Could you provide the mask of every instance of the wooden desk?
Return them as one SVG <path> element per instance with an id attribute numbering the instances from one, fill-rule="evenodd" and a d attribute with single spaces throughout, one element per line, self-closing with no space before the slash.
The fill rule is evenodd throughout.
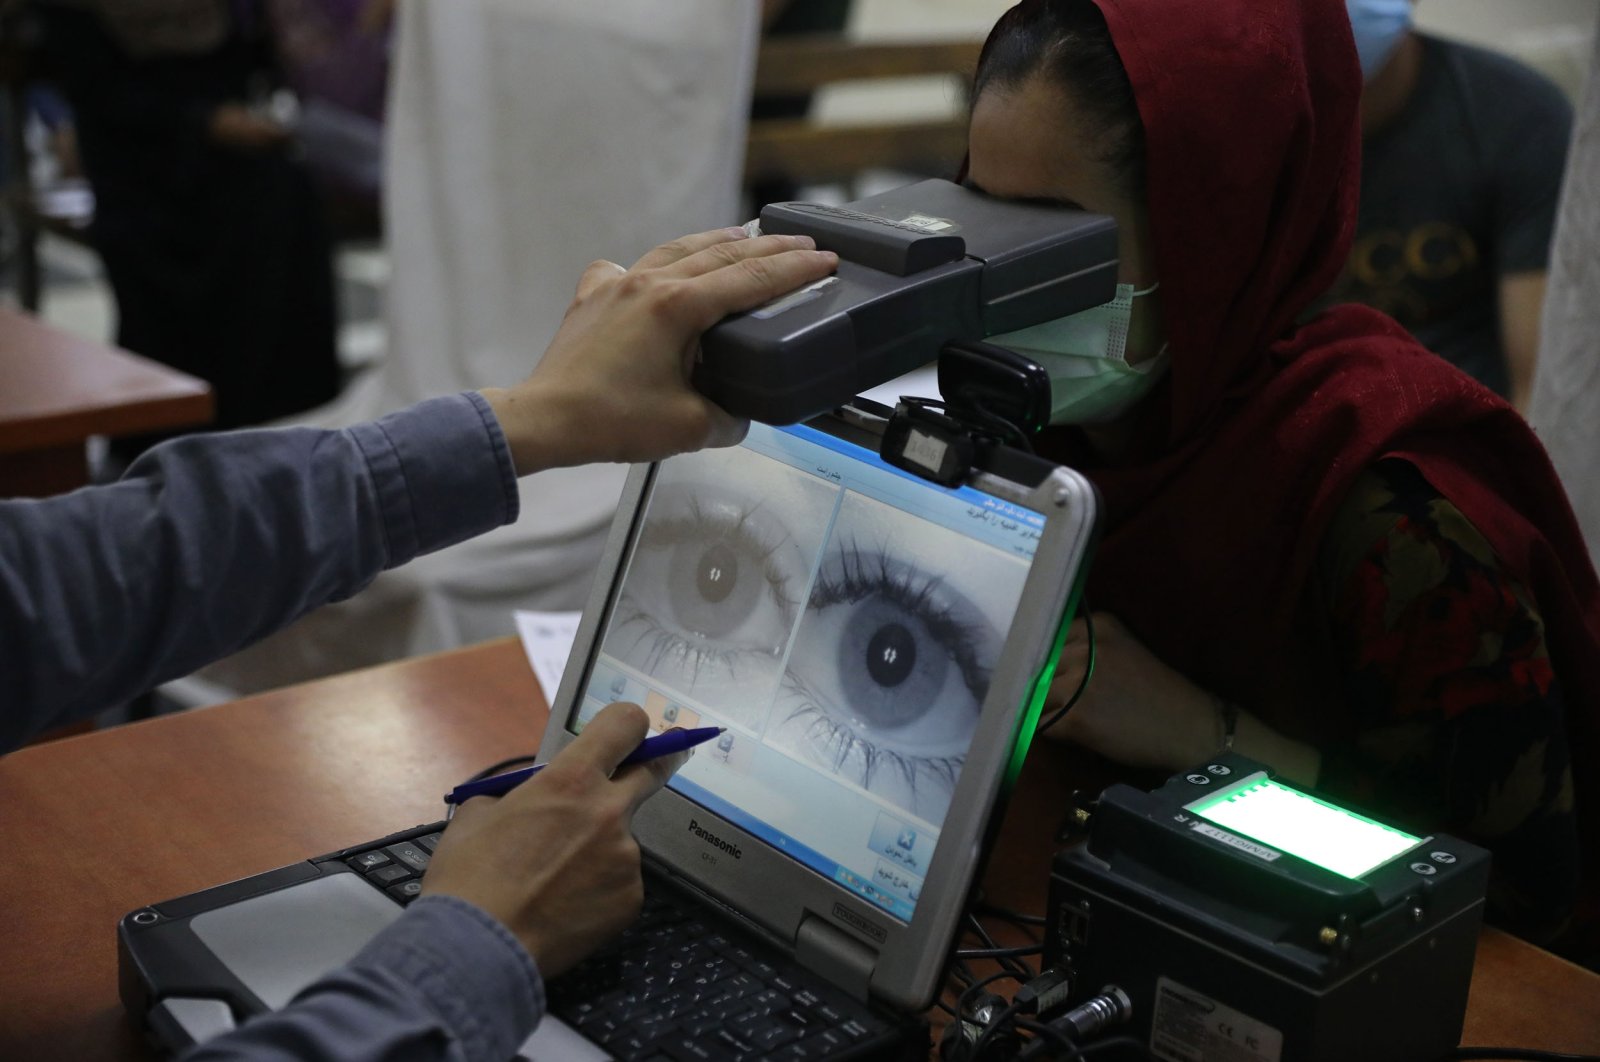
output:
<path id="1" fill-rule="evenodd" d="M 119 916 L 146 902 L 171 897 L 439 818 L 439 797 L 451 784 L 494 761 L 536 747 L 548 712 L 517 642 L 507 640 L 316 682 L 226 705 L 25 749 L 0 761 L 0 803 L 7 825 L 7 854 L 0 864 L 1 928 L 8 961 L 0 965 L 0 1058 L 18 1062 L 37 1059 L 123 1060 L 147 1058 L 117 1002 L 115 928 Z M 1480 947 L 1464 1042 L 1593 1051 L 1600 1047 L 1600 978 L 1502 934 L 1487 931 Z M 1047 853 L 1029 828 L 1040 815 L 1010 816 L 988 885 L 994 900 L 1041 910 Z M 1024 774 L 1015 808 L 1036 807 L 1063 786 L 1045 756 Z"/>
<path id="2" fill-rule="evenodd" d="M 65 333 L 24 314 L 0 306 L 0 497 L 43 496 L 75 489 L 89 480 L 84 445 L 90 435 L 120 436 L 199 425 L 213 418 L 211 388 L 204 382 L 133 354 Z"/>

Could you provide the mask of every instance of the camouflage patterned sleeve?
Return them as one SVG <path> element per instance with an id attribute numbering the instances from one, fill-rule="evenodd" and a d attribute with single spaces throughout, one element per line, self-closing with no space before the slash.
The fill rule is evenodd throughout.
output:
<path id="1" fill-rule="evenodd" d="M 1319 788 L 1422 829 L 1447 830 L 1483 845 L 1495 853 L 1490 905 L 1500 923 L 1535 940 L 1550 940 L 1562 930 L 1576 898 L 1580 859 L 1562 689 L 1548 657 L 1542 620 L 1527 590 L 1501 570 L 1499 559 L 1475 527 L 1409 463 L 1392 460 L 1379 463 L 1360 477 L 1324 537 L 1318 563 L 1319 588 L 1329 614 L 1332 648 L 1354 721 L 1348 746 L 1325 750 Z"/>

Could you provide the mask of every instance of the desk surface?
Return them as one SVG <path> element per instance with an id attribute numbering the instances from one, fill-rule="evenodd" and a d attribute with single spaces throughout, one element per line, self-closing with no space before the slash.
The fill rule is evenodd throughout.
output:
<path id="1" fill-rule="evenodd" d="M 124 913 L 141 906 L 439 818 L 441 796 L 453 783 L 494 761 L 535 748 L 546 716 L 545 702 L 516 642 L 508 640 L 324 680 L 234 703 L 25 749 L 0 761 L 0 803 L 7 825 L 7 857 L 0 865 L 4 949 L 10 961 L 0 964 L 0 1057 L 11 1060 L 70 1058 L 81 1062 L 147 1057 L 123 1016 L 116 992 L 115 924 Z M 1488 931 L 1480 946 L 1463 1042 L 1575 1051 L 1600 1049 L 1600 978 L 1504 934 Z M 993 900 L 1026 910 L 1042 910 L 1048 851 L 1036 828 L 1050 816 L 1011 814 L 986 885 Z M 1029 760 L 1012 809 L 1058 807 L 1067 784 L 1045 755 Z"/>
<path id="2" fill-rule="evenodd" d="M 80 443 L 90 435 L 127 435 L 202 424 L 212 417 L 211 389 L 203 381 L 115 348 L 68 334 L 20 312 L 0 307 L 0 455 Z"/>

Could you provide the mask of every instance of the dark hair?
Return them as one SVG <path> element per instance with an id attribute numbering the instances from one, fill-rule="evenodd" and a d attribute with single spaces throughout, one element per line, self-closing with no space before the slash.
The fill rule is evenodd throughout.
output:
<path id="1" fill-rule="evenodd" d="M 989 87 L 1014 88 L 1041 73 L 1069 94 L 1092 125 L 1090 132 L 1104 149 L 1098 159 L 1111 166 L 1130 198 L 1141 203 L 1145 197 L 1145 135 L 1130 80 L 1116 50 L 1103 15 L 1092 0 L 1023 0 L 1001 16 L 982 49 L 974 79 L 974 101 Z"/>

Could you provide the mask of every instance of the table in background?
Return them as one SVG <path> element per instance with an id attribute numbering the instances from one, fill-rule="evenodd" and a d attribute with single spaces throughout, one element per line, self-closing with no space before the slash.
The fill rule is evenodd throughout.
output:
<path id="1" fill-rule="evenodd" d="M 25 314 L 0 306 L 0 497 L 45 496 L 72 490 L 89 482 L 85 443 L 91 435 L 124 436 L 203 425 L 214 416 L 210 387 L 200 380 L 138 356 L 60 330 Z"/>
<path id="2" fill-rule="evenodd" d="M 518 643 L 507 640 L 357 672 L 236 702 L 22 750 L 0 761 L 0 811 L 6 819 L 7 854 L 0 867 L 5 963 L 0 964 L 0 1058 L 20 1062 L 37 1059 L 128 1060 L 148 1057 L 117 1000 L 115 926 L 129 910 L 440 818 L 442 794 L 454 783 L 495 761 L 536 748 L 548 710 Z M 1600 1045 L 1600 978 L 1515 939 L 1489 930 L 1480 944 L 1463 1042 L 1593 1051 Z M 987 879 L 990 899 L 1024 910 L 1042 910 L 1052 830 L 1065 786 L 1046 749 L 1024 771 L 1012 809 L 1051 808 L 1050 814 L 1011 814 Z"/>

